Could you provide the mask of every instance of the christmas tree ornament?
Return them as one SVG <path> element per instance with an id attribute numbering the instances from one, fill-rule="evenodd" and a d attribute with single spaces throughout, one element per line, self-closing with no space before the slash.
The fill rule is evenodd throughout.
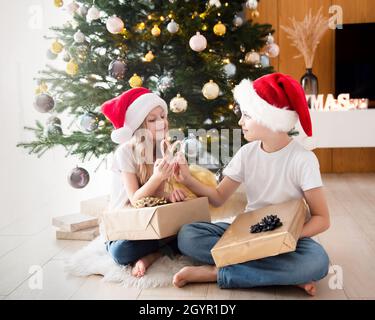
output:
<path id="1" fill-rule="evenodd" d="M 63 61 L 68 62 L 71 60 L 71 56 L 69 52 L 65 50 L 62 57 Z"/>
<path id="2" fill-rule="evenodd" d="M 153 61 L 155 57 L 153 53 L 151 52 L 153 51 L 150 51 L 145 55 L 144 60 L 144 61 L 149 62 Z"/>
<path id="3" fill-rule="evenodd" d="M 56 8 L 57 6 L 59 8 L 63 6 L 64 5 L 63 0 L 54 0 L 54 4 Z"/>
<path id="4" fill-rule="evenodd" d="M 233 20 L 233 25 L 236 27 L 241 27 L 243 25 L 243 21 L 242 17 L 236 15 Z"/>
<path id="5" fill-rule="evenodd" d="M 179 94 L 177 94 L 177 96 L 173 98 L 170 102 L 170 110 L 175 113 L 181 113 L 186 111 L 187 109 L 188 104 L 185 98 L 184 98 Z"/>
<path id="6" fill-rule="evenodd" d="M 46 113 L 50 111 L 54 108 L 55 103 L 53 98 L 49 95 L 45 93 L 41 93 L 43 94 L 40 94 L 36 97 L 34 102 L 34 106 L 36 110 L 42 113 Z"/>
<path id="7" fill-rule="evenodd" d="M 203 122 L 205 126 L 206 125 L 212 125 L 213 123 L 212 119 L 208 118 Z"/>
<path id="8" fill-rule="evenodd" d="M 85 18 L 88 12 L 88 7 L 85 5 L 81 5 L 77 11 L 77 12 L 80 16 L 84 18 L 84 16 Z"/>
<path id="9" fill-rule="evenodd" d="M 220 90 L 218 85 L 212 80 L 211 80 L 203 86 L 202 91 L 203 94 L 206 99 L 211 100 L 215 99 L 219 96 Z"/>
<path id="10" fill-rule="evenodd" d="M 61 53 L 63 49 L 63 44 L 62 44 L 56 39 L 52 44 L 50 49 L 52 53 L 57 54 Z"/>
<path id="11" fill-rule="evenodd" d="M 141 31 L 145 29 L 146 25 L 144 22 L 140 22 L 142 23 L 138 23 L 136 27 L 137 29 L 137 30 Z"/>
<path id="12" fill-rule="evenodd" d="M 200 52 L 205 50 L 207 46 L 207 41 L 205 37 L 198 32 L 194 36 L 190 38 L 189 43 L 190 46 L 193 51 Z"/>
<path id="13" fill-rule="evenodd" d="M 244 44 L 241 44 L 240 47 L 240 51 L 244 53 L 245 51 L 246 53 L 246 48 Z"/>
<path id="14" fill-rule="evenodd" d="M 48 49 L 46 53 L 46 57 L 51 60 L 55 60 L 58 56 L 58 55 L 52 52 L 51 49 Z"/>
<path id="15" fill-rule="evenodd" d="M 43 82 L 41 82 L 38 86 L 35 91 L 35 94 L 38 95 L 42 93 L 46 93 L 48 90 L 48 86 Z"/>
<path id="16" fill-rule="evenodd" d="M 76 75 L 78 72 L 78 68 L 79 70 L 78 64 L 74 61 L 76 60 L 72 59 L 67 63 L 66 68 L 66 73 L 72 76 Z"/>
<path id="17" fill-rule="evenodd" d="M 260 14 L 258 10 L 255 10 L 251 12 L 252 19 L 253 18 L 255 19 L 258 18 Z"/>
<path id="18" fill-rule="evenodd" d="M 47 127 L 49 125 L 56 125 L 61 126 L 62 123 L 60 119 L 56 116 L 51 116 L 47 119 L 46 123 Z"/>
<path id="19" fill-rule="evenodd" d="M 122 32 L 124 28 L 124 23 L 120 18 L 115 15 L 113 15 L 107 19 L 106 26 L 107 30 L 111 33 L 113 34 L 117 34 Z"/>
<path id="20" fill-rule="evenodd" d="M 264 67 L 269 67 L 270 65 L 270 60 L 268 55 L 264 54 L 263 53 L 260 57 L 260 62 L 263 68 Z"/>
<path id="21" fill-rule="evenodd" d="M 56 124 L 50 124 L 46 126 L 45 133 L 47 137 L 51 137 L 61 135 L 59 136 L 63 135 L 63 132 L 61 126 Z"/>
<path id="22" fill-rule="evenodd" d="M 226 31 L 226 27 L 220 20 L 213 28 L 214 33 L 219 36 L 221 36 L 225 35 Z"/>
<path id="23" fill-rule="evenodd" d="M 83 188 L 89 183 L 90 177 L 88 171 L 85 169 L 77 166 L 76 168 L 75 168 L 69 173 L 68 178 L 68 183 L 74 188 L 79 189 Z"/>
<path id="24" fill-rule="evenodd" d="M 99 119 L 94 113 L 90 112 L 86 112 L 86 113 L 80 116 L 79 123 L 81 130 L 87 133 L 90 133 L 98 129 L 99 123 Z"/>
<path id="25" fill-rule="evenodd" d="M 154 25 L 151 31 L 151 34 L 156 37 L 160 36 L 161 32 L 160 27 L 159 29 L 158 25 Z"/>
<path id="26" fill-rule="evenodd" d="M 168 74 L 163 76 L 158 79 L 158 83 L 157 86 L 159 91 L 164 93 L 167 90 L 173 86 L 173 80 L 170 74 Z"/>
<path id="27" fill-rule="evenodd" d="M 86 60 L 88 53 L 88 47 L 85 45 L 81 45 L 75 48 L 75 55 L 78 63 L 82 63 Z"/>
<path id="28" fill-rule="evenodd" d="M 111 62 L 108 68 L 109 76 L 118 80 L 120 80 L 124 79 L 126 71 L 127 71 L 127 67 L 124 61 L 119 59 Z"/>
<path id="29" fill-rule="evenodd" d="M 256 0 L 247 0 L 245 5 L 246 7 L 247 8 L 251 10 L 256 10 L 258 7 L 258 1 Z"/>
<path id="30" fill-rule="evenodd" d="M 275 43 L 271 43 L 267 45 L 265 49 L 266 54 L 271 58 L 274 58 L 278 56 L 280 52 L 280 50 L 279 46 Z"/>
<path id="31" fill-rule="evenodd" d="M 223 69 L 227 77 L 233 77 L 236 73 L 236 69 L 237 69 L 235 65 L 232 63 L 228 63 L 224 65 Z"/>
<path id="32" fill-rule="evenodd" d="M 220 0 L 209 0 L 208 6 L 211 7 L 216 6 L 214 7 L 219 8 L 221 7 L 221 3 Z"/>
<path id="33" fill-rule="evenodd" d="M 129 80 L 129 84 L 132 88 L 141 87 L 143 83 L 142 78 L 135 73 Z"/>
<path id="34" fill-rule="evenodd" d="M 76 43 L 84 43 L 85 41 L 85 35 L 79 30 L 74 34 L 73 38 Z"/>
<path id="35" fill-rule="evenodd" d="M 168 23 L 167 28 L 168 32 L 171 32 L 169 33 L 174 34 L 178 32 L 179 28 L 179 24 L 177 24 L 173 19 Z"/>
<path id="36" fill-rule="evenodd" d="M 243 117 L 242 116 L 242 113 L 240 107 L 238 103 L 235 103 L 233 107 L 233 113 L 239 118 Z"/>
<path id="37" fill-rule="evenodd" d="M 67 5 L 66 8 L 68 12 L 70 15 L 74 15 L 79 8 L 79 5 L 74 1 L 73 1 Z"/>
<path id="38" fill-rule="evenodd" d="M 90 7 L 87 13 L 86 18 L 88 22 L 91 22 L 100 18 L 100 12 L 98 8 L 94 6 Z"/>
<path id="39" fill-rule="evenodd" d="M 252 51 L 247 53 L 245 56 L 245 63 L 250 64 L 256 64 L 260 62 L 260 54 L 256 52 L 254 51 L 256 50 L 252 50 Z"/>

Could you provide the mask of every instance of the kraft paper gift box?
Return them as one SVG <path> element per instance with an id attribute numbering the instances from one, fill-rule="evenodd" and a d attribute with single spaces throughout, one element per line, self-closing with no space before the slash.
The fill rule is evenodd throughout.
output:
<path id="1" fill-rule="evenodd" d="M 252 212 L 240 214 L 231 225 L 212 249 L 211 253 L 217 267 L 222 267 L 237 264 L 294 251 L 302 230 L 308 211 L 308 207 L 303 198 L 299 200 L 294 200 L 281 204 L 269 206 Z M 252 234 L 250 231 L 251 226 L 256 224 L 269 215 L 277 215 L 283 224 L 282 226 L 272 231 Z"/>
<path id="2" fill-rule="evenodd" d="M 195 222 L 211 222 L 210 218 L 208 198 L 203 197 L 195 199 L 153 207 L 137 208 L 130 207 L 114 211 L 106 211 L 102 217 L 102 224 L 101 229 L 104 236 L 107 241 L 122 240 L 138 240 L 161 239 L 176 235 L 183 225 Z"/>

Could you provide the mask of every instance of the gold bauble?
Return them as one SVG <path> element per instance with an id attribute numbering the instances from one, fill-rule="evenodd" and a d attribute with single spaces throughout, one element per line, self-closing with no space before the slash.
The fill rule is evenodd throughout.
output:
<path id="1" fill-rule="evenodd" d="M 44 93 L 46 93 L 48 90 L 48 86 L 43 82 L 36 88 L 35 93 L 37 95 Z"/>
<path id="2" fill-rule="evenodd" d="M 57 7 L 62 7 L 64 3 L 63 4 L 63 0 L 54 0 L 54 5 Z"/>
<path id="3" fill-rule="evenodd" d="M 213 30 L 216 35 L 221 36 L 225 35 L 226 31 L 226 26 L 219 21 L 214 27 Z"/>
<path id="4" fill-rule="evenodd" d="M 72 59 L 67 63 L 66 68 L 67 75 L 68 74 L 72 76 L 76 75 L 78 71 L 78 64 Z"/>
<path id="5" fill-rule="evenodd" d="M 151 52 L 153 51 L 150 51 L 145 55 L 144 60 L 147 62 L 151 62 L 155 57 L 153 53 Z"/>
<path id="6" fill-rule="evenodd" d="M 56 40 L 52 43 L 51 47 L 51 51 L 55 54 L 57 54 L 61 53 L 64 47 L 63 48 L 63 44 L 62 44 L 57 40 Z"/>
<path id="7" fill-rule="evenodd" d="M 159 27 L 156 25 L 155 24 L 151 31 L 151 34 L 156 37 L 159 36 L 160 36 L 161 31 Z"/>
<path id="8" fill-rule="evenodd" d="M 143 83 L 142 78 L 137 75 L 138 74 L 134 74 L 129 80 L 129 84 L 132 88 L 141 87 Z"/>
<path id="9" fill-rule="evenodd" d="M 258 10 L 255 10 L 251 12 L 252 19 L 253 18 L 258 18 L 260 14 Z"/>

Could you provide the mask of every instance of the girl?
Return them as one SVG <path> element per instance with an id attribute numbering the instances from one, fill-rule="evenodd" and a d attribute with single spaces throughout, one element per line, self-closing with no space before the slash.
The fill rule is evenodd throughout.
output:
<path id="1" fill-rule="evenodd" d="M 164 194 L 165 183 L 172 176 L 174 164 L 166 157 L 158 159 L 161 150 L 158 142 L 167 137 L 168 127 L 167 115 L 168 111 L 166 102 L 157 95 L 145 88 L 134 88 L 111 100 L 104 103 L 102 107 L 102 112 L 116 128 L 111 135 L 112 140 L 120 145 L 115 152 L 112 165 L 113 181 L 109 210 L 121 209 L 130 204 L 134 205 L 138 200 L 148 196 L 164 197 L 173 202 L 183 201 L 186 196 L 183 190 L 174 190 L 169 194 Z M 146 240 L 132 241 L 128 240 L 110 241 L 106 243 L 107 250 L 119 265 L 133 265 L 132 274 L 137 277 L 142 277 L 149 266 L 163 254 L 170 254 L 178 252 L 177 245 L 175 237 L 161 240 Z"/>
<path id="2" fill-rule="evenodd" d="M 276 73 L 260 78 L 252 83 L 245 79 L 234 91 L 234 97 L 240 105 L 242 116 L 239 124 L 247 141 L 251 142 L 241 148 L 224 171 L 225 178 L 216 189 L 204 186 L 191 176 L 183 156 L 179 161 L 179 168 L 175 174 L 177 179 L 198 195 L 208 197 L 211 204 L 220 207 L 240 185 L 244 182 L 248 201 L 246 213 L 266 206 L 304 197 L 310 208 L 311 218 L 304 226 L 295 252 L 293 252 L 221 268 L 216 268 L 210 251 L 228 227 L 228 223 L 197 223 L 186 225 L 178 233 L 178 247 L 182 253 L 204 264 L 198 267 L 185 267 L 174 276 L 174 286 L 181 287 L 190 282 L 217 282 L 220 288 L 244 288 L 275 285 L 297 285 L 311 295 L 315 295 L 316 289 L 315 282 L 326 276 L 328 272 L 329 260 L 325 250 L 310 238 L 328 229 L 330 224 L 328 208 L 325 198 L 317 159 L 312 151 L 308 151 L 288 136 L 288 132 L 293 129 L 298 119 L 307 135 L 312 136 L 311 120 L 304 91 L 297 81 L 286 75 Z"/>

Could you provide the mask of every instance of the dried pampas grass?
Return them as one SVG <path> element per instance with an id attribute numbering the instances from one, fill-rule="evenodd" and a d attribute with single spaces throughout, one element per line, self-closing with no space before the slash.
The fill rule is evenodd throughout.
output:
<path id="1" fill-rule="evenodd" d="M 318 12 L 315 16 L 312 15 L 311 8 L 308 15 L 301 21 L 296 21 L 295 17 L 291 18 L 290 19 L 292 25 L 291 27 L 281 26 L 282 29 L 288 34 L 288 38 L 292 41 L 292 45 L 296 47 L 301 54 L 293 58 L 303 57 L 305 61 L 306 68 L 312 68 L 316 50 L 319 43 L 321 39 L 329 27 L 329 18 L 324 17 L 322 14 L 322 8 L 320 8 Z"/>

